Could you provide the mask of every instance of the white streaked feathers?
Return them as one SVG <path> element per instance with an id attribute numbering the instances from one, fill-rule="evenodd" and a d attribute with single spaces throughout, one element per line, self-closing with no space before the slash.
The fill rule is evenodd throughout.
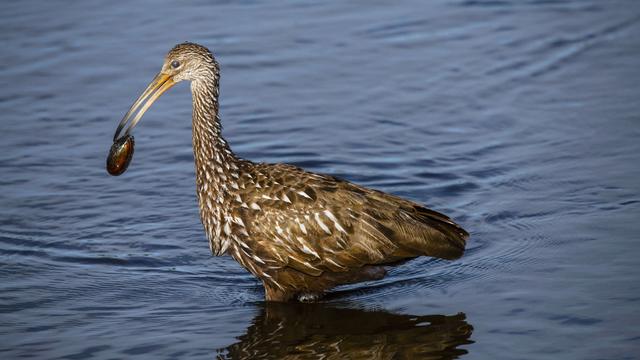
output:
<path id="1" fill-rule="evenodd" d="M 302 191 L 298 191 L 297 193 L 302 196 L 309 199 L 312 199 L 306 192 Z"/>
<path id="2" fill-rule="evenodd" d="M 306 229 L 305 224 L 301 222 L 298 222 L 298 224 L 300 228 L 303 233 L 303 234 L 307 235 L 308 233 Z"/>
<path id="3" fill-rule="evenodd" d="M 346 234 L 346 232 L 342 226 L 339 223 L 337 219 L 332 212 L 328 210 L 324 210 L 323 212 L 328 218 L 334 222 L 334 225 L 338 231 L 342 232 Z"/>
<path id="4" fill-rule="evenodd" d="M 251 209 L 257 210 L 260 211 L 261 209 L 261 208 L 257 203 L 253 202 L 250 205 Z"/>
<path id="5" fill-rule="evenodd" d="M 331 232 L 329 228 L 328 228 L 320 218 L 319 213 L 315 213 L 314 216 L 315 219 L 317 223 L 324 232 L 328 234 L 331 234 Z"/>

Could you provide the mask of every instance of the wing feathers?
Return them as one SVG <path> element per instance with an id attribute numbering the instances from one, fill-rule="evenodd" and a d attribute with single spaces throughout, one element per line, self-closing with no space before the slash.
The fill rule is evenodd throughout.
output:
<path id="1" fill-rule="evenodd" d="M 448 217 L 410 201 L 334 178 L 306 172 L 294 167 L 264 164 L 260 174 L 273 173 L 262 178 L 260 193 L 256 193 L 250 201 L 257 209 L 252 220 L 256 225 L 250 235 L 261 238 L 257 243 L 257 252 L 278 262 L 281 267 L 289 267 L 309 275 L 318 276 L 325 272 L 345 272 L 371 264 L 383 264 L 423 255 L 455 260 L 463 254 L 468 233 Z M 278 179 L 276 172 L 287 173 L 287 178 Z M 290 176 L 296 171 L 298 176 Z"/>

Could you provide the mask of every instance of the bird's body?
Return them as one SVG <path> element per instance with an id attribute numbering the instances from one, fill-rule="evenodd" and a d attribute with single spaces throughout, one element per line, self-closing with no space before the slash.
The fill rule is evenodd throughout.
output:
<path id="1" fill-rule="evenodd" d="M 460 258 L 464 251 L 468 233 L 446 216 L 415 203 L 398 197 L 362 187 L 334 177 L 308 172 L 292 165 L 255 163 L 237 157 L 222 136 L 218 108 L 218 65 L 209 51 L 201 45 L 186 43 L 177 46 L 168 53 L 161 76 L 171 76 L 171 81 L 190 80 L 193 99 L 193 144 L 196 173 L 196 184 L 200 214 L 212 251 L 216 255 L 228 254 L 264 283 L 266 300 L 283 301 L 302 296 L 317 296 L 338 285 L 382 278 L 386 274 L 383 266 L 424 255 L 448 259 Z M 184 75 L 171 68 L 177 62 L 183 69 Z"/>

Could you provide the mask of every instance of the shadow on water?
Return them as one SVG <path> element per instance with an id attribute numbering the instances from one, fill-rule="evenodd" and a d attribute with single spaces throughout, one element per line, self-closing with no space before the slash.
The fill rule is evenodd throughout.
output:
<path id="1" fill-rule="evenodd" d="M 393 359 L 455 359 L 468 353 L 459 346 L 474 343 L 470 339 L 473 328 L 466 320 L 466 316 L 463 312 L 452 316 L 442 315 L 431 315 L 419 316 L 396 314 L 380 310 L 367 310 L 337 307 L 330 304 L 279 304 L 267 303 L 262 305 L 260 311 L 244 334 L 238 338 L 238 342 L 218 351 L 218 359 Z"/>

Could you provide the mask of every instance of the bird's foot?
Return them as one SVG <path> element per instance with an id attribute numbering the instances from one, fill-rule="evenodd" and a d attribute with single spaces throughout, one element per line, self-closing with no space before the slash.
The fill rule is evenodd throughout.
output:
<path id="1" fill-rule="evenodd" d="M 302 293 L 298 295 L 298 300 L 299 302 L 308 303 L 316 302 L 321 298 L 320 294 L 314 293 Z"/>

